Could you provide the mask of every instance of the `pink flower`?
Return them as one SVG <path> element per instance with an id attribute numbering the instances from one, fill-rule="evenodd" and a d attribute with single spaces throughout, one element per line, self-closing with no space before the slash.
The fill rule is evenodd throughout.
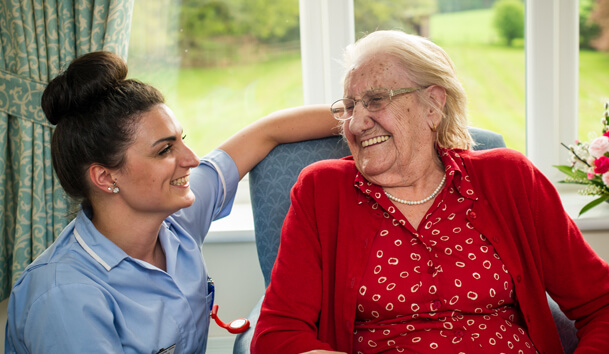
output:
<path id="1" fill-rule="evenodd" d="M 595 157 L 598 158 L 602 156 L 606 153 L 609 152 L 609 137 L 605 136 L 595 138 L 590 144 L 589 149 L 590 156 L 591 155 Z"/>
<path id="2" fill-rule="evenodd" d="M 601 174 L 603 174 L 609 171 L 609 157 L 605 156 L 601 156 L 594 161 L 594 173 Z"/>
<path id="3" fill-rule="evenodd" d="M 608 137 L 609 139 L 609 131 L 608 131 L 604 133 L 603 136 Z"/>
<path id="4" fill-rule="evenodd" d="M 594 179 L 595 175 L 594 172 L 589 171 L 588 173 L 587 171 L 587 178 L 590 180 Z"/>
<path id="5" fill-rule="evenodd" d="M 609 172 L 602 174 L 602 181 L 603 181 L 605 185 L 609 187 Z"/>

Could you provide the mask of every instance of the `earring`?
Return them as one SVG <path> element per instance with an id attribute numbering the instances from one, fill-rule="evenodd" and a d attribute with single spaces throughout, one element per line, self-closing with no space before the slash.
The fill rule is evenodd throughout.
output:
<path id="1" fill-rule="evenodd" d="M 111 191 L 116 194 L 117 192 L 118 194 L 120 190 L 119 187 L 116 186 L 116 181 L 114 181 L 112 187 L 107 187 L 108 190 Z"/>
<path id="2" fill-rule="evenodd" d="M 433 124 L 433 128 L 432 126 L 431 131 L 435 133 L 436 131 L 437 133 L 437 128 L 435 123 L 431 123 Z"/>

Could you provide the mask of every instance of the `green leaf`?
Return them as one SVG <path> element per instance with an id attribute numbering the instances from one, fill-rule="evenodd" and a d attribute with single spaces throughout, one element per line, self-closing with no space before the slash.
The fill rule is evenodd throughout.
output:
<path id="1" fill-rule="evenodd" d="M 573 173 L 572 168 L 571 166 L 565 165 L 553 165 L 553 167 L 557 168 L 559 171 L 564 173 L 568 175 L 570 175 Z"/>
<path id="2" fill-rule="evenodd" d="M 586 185 L 590 185 L 590 183 L 581 181 L 572 181 L 560 180 L 562 181 L 558 181 L 558 183 L 569 184 Z"/>
<path id="3" fill-rule="evenodd" d="M 587 174 L 584 172 L 579 170 L 573 171 L 573 167 L 566 165 L 554 165 L 553 167 L 557 168 L 559 171 L 573 178 L 587 178 Z"/>
<path id="4" fill-rule="evenodd" d="M 578 216 L 579 217 L 580 216 L 594 207 L 604 202 L 609 199 L 609 195 L 604 195 L 592 201 L 584 206 L 581 210 Z"/>

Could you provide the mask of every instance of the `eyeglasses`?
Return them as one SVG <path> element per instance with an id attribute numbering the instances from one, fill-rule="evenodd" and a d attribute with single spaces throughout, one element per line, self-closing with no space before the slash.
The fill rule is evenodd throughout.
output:
<path id="1" fill-rule="evenodd" d="M 353 115 L 354 108 L 357 102 L 362 102 L 363 106 L 370 112 L 375 112 L 383 109 L 391 102 L 392 97 L 417 91 L 423 88 L 421 85 L 416 87 L 396 89 L 376 89 L 366 92 L 362 98 L 358 100 L 347 98 L 339 99 L 332 104 L 330 109 L 335 119 L 342 121 L 350 119 Z"/>

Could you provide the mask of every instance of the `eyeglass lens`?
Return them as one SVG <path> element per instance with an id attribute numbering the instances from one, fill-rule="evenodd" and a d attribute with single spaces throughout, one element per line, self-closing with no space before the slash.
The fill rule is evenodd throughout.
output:
<path id="1" fill-rule="evenodd" d="M 390 95 L 388 91 L 369 91 L 359 100 L 355 100 L 346 98 L 338 100 L 331 105 L 331 110 L 335 118 L 341 120 L 345 120 L 349 118 L 353 115 L 353 109 L 357 102 L 361 102 L 366 109 L 371 112 L 378 111 L 384 108 L 390 101 Z"/>

